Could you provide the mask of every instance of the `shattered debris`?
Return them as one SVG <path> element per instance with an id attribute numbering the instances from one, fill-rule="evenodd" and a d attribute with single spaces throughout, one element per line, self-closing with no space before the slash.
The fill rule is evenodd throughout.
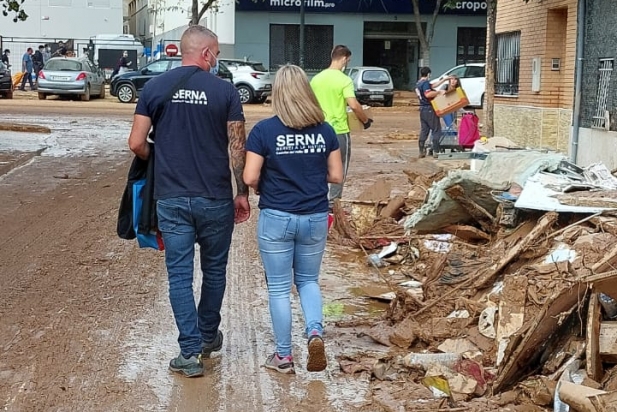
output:
<path id="1" fill-rule="evenodd" d="M 576 411 L 614 411 L 617 400 L 617 318 L 617 249 L 617 179 L 602 163 L 583 168 L 568 162 L 560 154 L 526 150 L 490 152 L 478 170 L 430 171 L 427 175 L 406 171 L 411 188 L 396 188 L 408 195 L 394 194 L 390 183 L 379 179 L 359 199 L 335 201 L 335 221 L 329 240 L 363 251 L 368 265 L 379 274 L 393 291 L 376 297 L 390 301 L 389 309 L 365 334 L 388 350 L 387 359 L 369 355 L 338 360 L 344 373 L 370 372 L 376 380 L 414 383 L 423 389 L 412 389 L 425 396 L 427 409 L 470 407 L 476 397 L 501 405 L 526 405 L 522 410 L 541 410 L 545 407 Z"/>

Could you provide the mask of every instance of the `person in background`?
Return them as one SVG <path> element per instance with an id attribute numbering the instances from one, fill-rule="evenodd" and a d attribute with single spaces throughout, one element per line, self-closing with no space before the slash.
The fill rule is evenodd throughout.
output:
<path id="1" fill-rule="evenodd" d="M 129 66 L 131 66 L 133 62 L 128 60 L 128 52 L 124 51 L 118 63 L 118 74 L 122 74 L 128 71 L 129 71 Z"/>
<path id="2" fill-rule="evenodd" d="M 11 66 L 9 62 L 10 61 L 9 56 L 10 58 L 10 51 L 9 49 L 5 49 L 1 57 L 1 61 L 8 67 L 6 68 L 10 68 Z"/>
<path id="3" fill-rule="evenodd" d="M 248 220 L 250 216 L 248 189 L 243 180 L 245 161 L 245 120 L 239 96 L 233 84 L 220 79 L 210 72 L 217 66 L 219 46 L 216 34 L 202 26 L 192 24 L 181 36 L 182 66 L 166 72 L 146 82 L 137 104 L 128 146 L 139 158 L 146 159 L 152 154 L 147 136 L 154 124 L 154 197 L 157 202 L 158 228 L 162 234 L 169 285 L 169 298 L 179 334 L 180 354 L 169 362 L 169 370 L 190 377 L 202 376 L 204 372 L 202 358 L 222 349 L 223 335 L 219 328 L 221 321 L 221 308 L 226 287 L 226 270 L 234 225 Z M 195 257 L 195 243 L 199 245 L 200 261 L 203 278 L 197 307 L 194 299 L 193 288 Z M 233 170 L 237 193 L 234 199 L 231 174 Z M 170 97 L 175 88 L 177 97 Z"/>
<path id="4" fill-rule="evenodd" d="M 46 64 L 47 62 L 51 57 L 51 47 L 48 45 L 50 44 L 46 44 L 44 49 L 42 53 L 43 55 L 43 63 Z"/>
<path id="5" fill-rule="evenodd" d="M 32 57 L 33 49 L 29 47 L 22 57 L 22 71 L 24 74 L 21 85 L 18 90 L 25 91 L 25 85 L 28 80 L 31 90 L 37 90 L 33 84 L 32 77 L 33 67 L 34 69 Z"/>
<path id="6" fill-rule="evenodd" d="M 449 76 L 449 80 L 445 88 L 446 91 L 450 91 L 462 87 L 461 84 L 459 77 L 455 75 L 451 75 L 453 76 Z"/>
<path id="7" fill-rule="evenodd" d="M 38 81 L 39 73 L 43 68 L 44 64 L 44 60 L 43 56 L 44 46 L 40 45 L 36 51 L 34 53 L 32 57 L 33 63 L 33 67 L 35 75 L 35 80 L 36 81 L 38 86 Z"/>
<path id="8" fill-rule="evenodd" d="M 276 73 L 272 95 L 272 108 L 275 116 L 257 123 L 247 138 L 247 159 L 244 174 L 244 182 L 259 194 L 258 244 L 265 271 L 269 300 L 269 305 L 277 350 L 266 359 L 265 367 L 286 374 L 295 373 L 292 351 L 292 321 L 290 295 L 294 283 L 299 294 L 308 338 L 308 359 L 306 365 L 307 371 L 320 371 L 326 369 L 327 363 L 323 338 L 322 300 L 319 282 L 319 274 L 328 231 L 328 183 L 342 184 L 344 175 L 339 142 L 335 131 L 325 120 L 324 114 L 303 70 L 297 66 L 285 65 Z"/>
<path id="9" fill-rule="evenodd" d="M 347 118 L 347 106 L 349 106 L 364 125 L 364 129 L 368 129 L 374 120 L 369 119 L 356 98 L 352 79 L 343 72 L 350 61 L 352 53 L 349 48 L 343 45 L 336 45 L 331 53 L 331 66 L 314 76 L 310 83 L 320 105 L 325 114 L 326 122 L 332 126 L 337 134 L 340 146 L 344 175 L 343 182 L 330 185 L 329 198 L 329 206 L 332 210 L 334 200 L 341 198 L 344 184 L 348 171 L 351 155 L 351 142 L 350 131 Z"/>
<path id="10" fill-rule="evenodd" d="M 440 148 L 439 146 L 441 138 L 441 122 L 439 118 L 432 107 L 431 102 L 438 94 L 446 92 L 442 90 L 440 91 L 433 89 L 438 87 L 449 80 L 449 77 L 445 77 L 434 85 L 431 85 L 430 80 L 431 69 L 428 67 L 422 67 L 420 71 L 421 77 L 417 83 L 415 90 L 420 102 L 420 120 L 421 128 L 419 138 L 419 157 L 424 159 L 426 150 L 425 145 L 430 132 L 432 135 L 432 156 L 437 159 Z"/>

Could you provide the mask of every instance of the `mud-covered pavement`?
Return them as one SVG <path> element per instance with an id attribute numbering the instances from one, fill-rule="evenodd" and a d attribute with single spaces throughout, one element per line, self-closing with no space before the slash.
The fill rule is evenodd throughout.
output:
<path id="1" fill-rule="evenodd" d="M 42 102 L 19 101 L 17 106 L 0 101 L 0 122 L 17 122 L 48 125 L 53 132 L 49 135 L 0 131 L 0 275 L 0 411 L 43 411 L 380 411 L 369 389 L 368 377 L 349 376 L 341 373 L 335 357 L 345 353 L 380 350 L 372 340 L 350 328 L 337 328 L 334 322 L 375 315 L 386 307 L 365 298 L 368 291 L 388 291 L 378 275 L 365 267 L 363 255 L 329 245 L 321 274 L 326 318 L 326 345 L 330 364 L 324 373 L 308 373 L 305 369 L 306 349 L 298 298 L 294 296 L 294 353 L 297 366 L 297 376 L 276 375 L 260 367 L 274 348 L 264 278 L 255 242 L 257 210 L 254 197 L 252 220 L 236 227 L 232 244 L 222 326 L 226 341 L 222 352 L 206 362 L 206 377 L 189 381 L 167 372 L 168 359 L 177 355 L 176 330 L 167 298 L 166 272 L 161 252 L 137 248 L 135 243 L 119 239 L 115 233 L 117 209 L 131 157 L 126 145 L 131 119 L 131 107 L 106 101 L 71 112 L 78 102 L 50 101 Z M 417 141 L 385 139 L 387 133 L 417 130 L 416 111 L 409 107 L 377 108 L 374 125 L 369 131 L 353 135 L 352 163 L 344 197 L 352 198 L 378 178 L 388 177 L 395 191 L 409 189 L 403 169 L 438 170 L 435 160 L 415 161 Z M 248 126 L 271 114 L 267 106 L 246 106 Z"/>

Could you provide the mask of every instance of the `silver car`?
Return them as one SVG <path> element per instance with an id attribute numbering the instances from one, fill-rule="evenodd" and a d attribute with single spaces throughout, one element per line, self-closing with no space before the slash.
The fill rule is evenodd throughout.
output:
<path id="1" fill-rule="evenodd" d="M 352 67 L 347 69 L 346 72 L 351 78 L 353 82 L 355 94 L 358 101 L 365 104 L 369 104 L 375 102 L 382 102 L 385 107 L 390 107 L 393 105 L 394 89 L 392 79 L 387 69 L 379 67 L 368 67 Z"/>
<path id="2" fill-rule="evenodd" d="M 43 69 L 39 74 L 38 83 L 38 95 L 39 99 L 44 100 L 49 95 L 71 95 L 80 96 L 82 101 L 86 101 L 90 100 L 91 96 L 105 97 L 105 78 L 103 72 L 86 58 L 62 57 L 55 57 L 47 61 Z"/>
<path id="3" fill-rule="evenodd" d="M 263 103 L 272 91 L 272 81 L 269 71 L 259 62 L 247 61 L 240 59 L 227 59 L 221 58 L 220 61 L 224 63 L 232 74 L 234 83 L 240 96 L 241 103 Z"/>

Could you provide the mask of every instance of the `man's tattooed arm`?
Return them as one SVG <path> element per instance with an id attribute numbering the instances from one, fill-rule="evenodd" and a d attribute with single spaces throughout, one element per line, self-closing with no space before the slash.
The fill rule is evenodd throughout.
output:
<path id="1" fill-rule="evenodd" d="M 249 191 L 247 186 L 243 180 L 243 174 L 245 166 L 246 154 L 245 146 L 246 140 L 245 122 L 241 121 L 231 121 L 227 123 L 227 127 L 230 146 L 231 167 L 236 181 L 237 189 L 237 193 L 240 195 L 248 195 Z"/>

